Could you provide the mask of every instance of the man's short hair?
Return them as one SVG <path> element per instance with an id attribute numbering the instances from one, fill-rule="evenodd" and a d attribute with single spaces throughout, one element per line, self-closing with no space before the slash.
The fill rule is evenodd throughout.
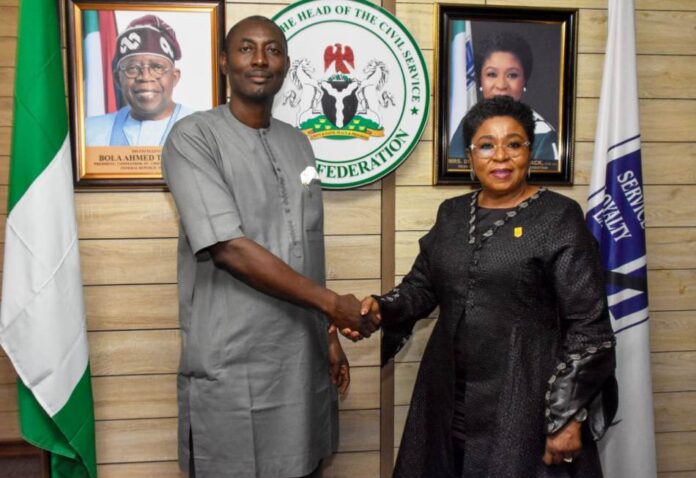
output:
<path id="1" fill-rule="evenodd" d="M 288 50 L 287 45 L 287 40 L 281 28 L 272 20 L 266 17 L 259 15 L 254 15 L 245 18 L 241 20 L 231 27 L 226 36 L 224 47 L 224 52 L 229 52 L 229 44 L 241 25 L 246 22 L 257 22 L 264 23 L 276 29 L 280 34 L 283 40 L 283 46 L 287 55 Z"/>

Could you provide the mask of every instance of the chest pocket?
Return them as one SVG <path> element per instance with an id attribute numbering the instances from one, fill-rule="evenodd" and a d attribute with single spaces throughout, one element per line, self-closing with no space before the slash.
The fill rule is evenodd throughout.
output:
<path id="1" fill-rule="evenodd" d="M 303 217 L 304 229 L 309 233 L 317 233 L 321 234 L 323 231 L 323 207 L 321 186 L 320 183 L 316 181 L 305 187 L 303 185 Z"/>

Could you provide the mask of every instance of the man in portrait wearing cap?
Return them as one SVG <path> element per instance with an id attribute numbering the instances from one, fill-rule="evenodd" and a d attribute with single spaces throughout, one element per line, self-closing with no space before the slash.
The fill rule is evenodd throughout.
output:
<path id="1" fill-rule="evenodd" d="M 180 70 L 175 66 L 175 62 L 181 58 L 181 50 L 174 31 L 168 24 L 155 15 L 147 15 L 132 21 L 117 38 L 115 55 L 113 61 L 114 82 L 120 91 L 124 106 L 114 113 L 86 118 L 86 146 L 162 146 L 174 122 L 194 111 L 173 101 L 172 93 L 181 76 Z"/>

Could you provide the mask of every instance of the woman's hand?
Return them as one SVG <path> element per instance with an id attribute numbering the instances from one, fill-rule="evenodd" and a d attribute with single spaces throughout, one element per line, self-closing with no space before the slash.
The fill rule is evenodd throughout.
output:
<path id="1" fill-rule="evenodd" d="M 338 388 L 339 393 L 344 396 L 350 384 L 350 368 L 348 360 L 342 348 L 336 331 L 334 331 L 329 333 L 329 351 L 330 373 L 332 381 Z"/>
<path id="2" fill-rule="evenodd" d="M 580 452 L 582 448 L 581 431 L 582 424 L 574 419 L 571 419 L 567 425 L 555 433 L 547 436 L 546 445 L 543 462 L 549 465 L 572 461 Z"/>

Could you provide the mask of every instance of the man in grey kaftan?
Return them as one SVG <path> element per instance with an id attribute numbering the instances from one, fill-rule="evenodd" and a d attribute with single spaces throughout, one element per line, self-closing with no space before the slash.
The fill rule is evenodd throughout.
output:
<path id="1" fill-rule="evenodd" d="M 197 476 L 301 476 L 309 465 L 332 453 L 337 436 L 336 394 L 327 371 L 327 321 L 318 311 L 273 298 L 256 290 L 215 266 L 205 249 L 216 243 L 245 236 L 253 239 L 302 274 L 324 285 L 323 207 L 320 186 L 317 181 L 306 187 L 299 182 L 302 170 L 315 164 L 309 141 L 289 125 L 272 119 L 269 129 L 252 129 L 239 122 L 225 105 L 208 112 L 194 114 L 177 123 L 164 150 L 164 171 L 176 200 L 181 220 L 178 261 L 180 312 L 183 346 L 179 379 L 180 437 L 186 439 L 191 425 Z M 187 464 L 189 445 L 179 447 Z M 300 429 L 311 436 L 310 440 L 294 435 Z M 197 455 L 198 447 L 211 457 Z"/>
<path id="2" fill-rule="evenodd" d="M 336 382 L 343 391 L 349 383 L 348 364 L 336 335 L 327 331 L 330 322 L 341 328 L 361 329 L 365 337 L 377 328 L 360 315 L 360 303 L 353 295 L 339 295 L 325 288 L 322 196 L 319 181 L 301 184 L 301 173 L 315 164 L 309 140 L 294 128 L 270 117 L 270 107 L 288 69 L 287 45 L 280 29 L 268 19 L 252 16 L 233 27 L 226 40 L 226 52 L 219 60 L 233 91 L 229 104 L 185 117 L 174 126 L 163 149 L 163 171 L 180 215 L 178 271 L 182 348 L 178 381 L 179 413 L 179 458 L 181 467 L 197 478 L 282 478 L 320 475 L 319 462 L 337 448 Z"/>

